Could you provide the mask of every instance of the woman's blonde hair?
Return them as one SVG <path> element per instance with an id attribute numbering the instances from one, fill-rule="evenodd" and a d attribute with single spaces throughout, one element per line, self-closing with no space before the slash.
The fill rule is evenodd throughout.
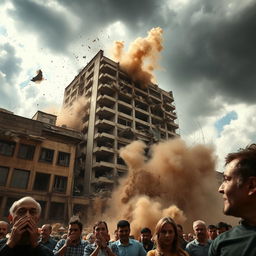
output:
<path id="1" fill-rule="evenodd" d="M 155 230 L 154 236 L 154 240 L 155 240 L 158 253 L 158 255 L 160 255 L 162 254 L 158 251 L 162 251 L 160 250 L 163 249 L 161 244 L 159 240 L 160 233 L 162 229 L 165 224 L 171 224 L 173 228 L 174 232 L 174 237 L 171 248 L 170 252 L 176 253 L 179 255 L 186 255 L 184 251 L 179 247 L 178 233 L 176 224 L 174 220 L 170 217 L 163 217 L 165 218 L 161 218 L 156 225 Z"/>

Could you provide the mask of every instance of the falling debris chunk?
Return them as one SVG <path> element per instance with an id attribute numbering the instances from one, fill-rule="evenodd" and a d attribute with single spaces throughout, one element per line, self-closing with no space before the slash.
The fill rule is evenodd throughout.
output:
<path id="1" fill-rule="evenodd" d="M 96 39 L 95 39 L 91 42 L 96 42 Z"/>
<path id="2" fill-rule="evenodd" d="M 92 49 L 90 48 L 92 47 L 88 46 L 89 49 Z"/>
<path id="3" fill-rule="evenodd" d="M 31 79 L 31 81 L 36 82 L 41 82 L 44 78 L 43 79 L 43 74 L 40 68 L 37 72 L 37 75 Z"/>
<path id="4" fill-rule="evenodd" d="M 86 58 L 86 56 L 81 57 L 84 58 Z"/>

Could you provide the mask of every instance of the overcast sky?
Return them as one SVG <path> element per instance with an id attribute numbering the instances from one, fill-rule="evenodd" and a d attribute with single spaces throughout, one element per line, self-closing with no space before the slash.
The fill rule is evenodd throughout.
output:
<path id="1" fill-rule="evenodd" d="M 190 144 L 205 143 L 214 145 L 221 164 L 217 169 L 222 170 L 222 162 L 225 154 L 255 141 L 256 113 L 255 99 L 256 93 L 256 68 L 256 0 L 140 0 L 71 0 L 0 0 L 0 108 L 11 110 L 16 114 L 31 118 L 37 110 L 58 109 L 62 104 L 64 88 L 71 82 L 74 77 L 100 49 L 104 50 L 104 54 L 109 57 L 109 50 L 115 40 L 124 41 L 127 46 L 138 37 L 145 37 L 151 28 L 160 26 L 163 30 L 164 48 L 161 53 L 160 69 L 155 73 L 158 85 L 163 89 L 173 91 L 177 111 L 180 135 Z M 38 85 L 30 81 L 38 69 L 42 69 L 45 80 Z"/>

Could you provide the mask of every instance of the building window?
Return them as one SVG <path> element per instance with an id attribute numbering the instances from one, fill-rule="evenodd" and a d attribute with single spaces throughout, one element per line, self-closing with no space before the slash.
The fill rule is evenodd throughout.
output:
<path id="1" fill-rule="evenodd" d="M 42 173 L 36 173 L 36 175 L 33 188 L 35 190 L 44 191 L 48 191 L 50 178 L 50 174 Z"/>
<path id="2" fill-rule="evenodd" d="M 69 166 L 70 156 L 70 154 L 68 153 L 63 152 L 59 152 L 58 155 L 58 157 L 57 164 L 63 166 Z"/>
<path id="3" fill-rule="evenodd" d="M 7 179 L 9 170 L 9 168 L 7 167 L 0 166 L 0 186 L 5 186 L 6 184 Z"/>
<path id="4" fill-rule="evenodd" d="M 52 202 L 50 205 L 50 210 L 49 215 L 50 219 L 61 220 L 63 220 L 65 217 L 65 204 L 63 203 Z"/>
<path id="5" fill-rule="evenodd" d="M 12 177 L 11 184 L 10 186 L 12 187 L 26 189 L 28 184 L 29 176 L 30 172 L 26 170 L 16 169 L 14 169 Z"/>
<path id="6" fill-rule="evenodd" d="M 40 159 L 39 160 L 43 162 L 52 163 L 54 155 L 54 150 L 49 149 L 45 148 L 42 148 L 40 156 Z"/>
<path id="7" fill-rule="evenodd" d="M 32 160 L 34 155 L 35 150 L 35 146 L 33 145 L 24 144 L 20 144 L 18 153 L 18 157 L 21 158 L 29 160 Z"/>
<path id="8" fill-rule="evenodd" d="M 0 140 L 0 154 L 7 156 L 13 156 L 16 144 L 15 142 L 6 141 L 2 140 Z"/>
<path id="9" fill-rule="evenodd" d="M 54 181 L 53 190 L 54 192 L 58 192 L 65 193 L 66 192 L 67 182 L 67 177 L 61 176 L 55 176 Z"/>

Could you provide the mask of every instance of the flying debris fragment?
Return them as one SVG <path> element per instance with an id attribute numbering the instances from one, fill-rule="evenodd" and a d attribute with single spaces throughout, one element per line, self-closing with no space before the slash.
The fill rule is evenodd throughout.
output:
<path id="1" fill-rule="evenodd" d="M 31 81 L 36 82 L 41 82 L 44 78 L 43 79 L 43 74 L 40 68 L 37 72 L 37 75 L 31 79 Z"/>
<path id="2" fill-rule="evenodd" d="M 81 57 L 84 58 L 86 58 L 86 56 Z"/>
<path id="3" fill-rule="evenodd" d="M 92 49 L 90 48 L 92 47 L 88 46 L 89 49 Z"/>
<path id="4" fill-rule="evenodd" d="M 91 42 L 96 42 L 96 39 L 95 39 Z"/>

